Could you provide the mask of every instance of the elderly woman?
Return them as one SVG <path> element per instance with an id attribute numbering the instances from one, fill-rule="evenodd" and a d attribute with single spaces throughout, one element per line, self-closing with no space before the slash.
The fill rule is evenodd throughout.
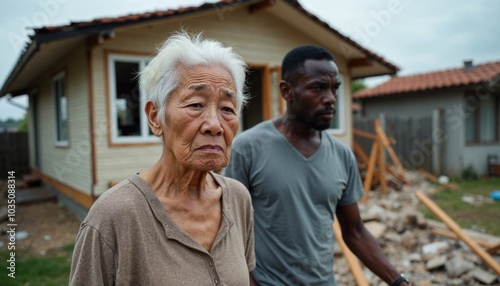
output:
<path id="1" fill-rule="evenodd" d="M 239 126 L 238 114 L 245 100 L 243 92 L 246 66 L 243 60 L 230 48 L 222 46 L 219 42 L 201 39 L 200 35 L 193 37 L 183 32 L 170 37 L 163 45 L 156 56 L 140 74 L 140 84 L 150 97 L 145 107 L 150 128 L 155 135 L 162 138 L 163 152 L 158 162 L 148 169 L 123 181 L 103 194 L 94 204 L 82 224 L 77 238 L 72 263 L 70 285 L 248 285 L 250 281 L 249 273 L 255 266 L 253 228 L 253 212 L 248 191 L 237 181 L 223 177 L 213 172 L 226 166 L 229 160 L 231 144 Z"/>

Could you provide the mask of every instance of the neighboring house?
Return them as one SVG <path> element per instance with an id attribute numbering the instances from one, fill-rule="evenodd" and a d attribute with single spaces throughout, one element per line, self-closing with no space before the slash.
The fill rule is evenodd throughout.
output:
<path id="1" fill-rule="evenodd" d="M 389 117 L 397 117 L 403 119 L 424 117 L 439 114 L 441 127 L 434 127 L 432 139 L 433 143 L 443 142 L 441 157 L 443 161 L 441 173 L 450 176 L 461 176 L 463 170 L 471 165 L 480 176 L 488 173 L 488 156 L 500 158 L 500 61 L 477 65 L 473 65 L 471 61 L 465 61 L 464 67 L 409 76 L 395 77 L 378 86 L 358 92 L 352 96 L 362 101 L 364 115 L 368 118 L 376 118 L 382 113 Z"/>
<path id="2" fill-rule="evenodd" d="M 285 53 L 294 47 L 304 44 L 316 44 L 324 46 L 334 54 L 343 83 L 339 93 L 337 117 L 330 132 L 347 144 L 352 145 L 352 127 L 351 101 L 350 84 L 353 79 L 379 75 L 395 74 L 398 68 L 335 30 L 302 8 L 298 2 L 293 0 L 263 1 L 226 1 L 213 4 L 96 20 L 88 22 L 74 22 L 69 25 L 36 29 L 28 45 L 1 89 L 0 96 L 28 94 L 30 98 L 30 138 L 31 166 L 34 174 L 41 177 L 43 181 L 88 210 L 97 197 L 107 190 L 110 182 L 121 180 L 154 164 L 163 151 L 160 142 L 149 130 L 143 110 L 147 96 L 139 89 L 135 76 L 148 62 L 149 58 L 168 35 L 182 27 L 191 32 L 203 32 L 205 38 L 213 38 L 233 47 L 246 61 L 251 68 L 247 78 L 253 98 L 243 112 L 241 120 L 241 130 L 246 129 L 264 120 L 272 118 L 283 112 L 285 105 L 277 90 L 280 74 L 280 65 Z"/>
<path id="3" fill-rule="evenodd" d="M 13 122 L 0 122 L 0 133 L 7 132 L 17 132 L 17 131 L 19 127 L 19 122 L 17 121 Z"/>

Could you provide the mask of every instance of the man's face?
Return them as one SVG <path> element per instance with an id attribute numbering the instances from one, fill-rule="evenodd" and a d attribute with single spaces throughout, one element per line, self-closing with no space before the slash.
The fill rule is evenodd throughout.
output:
<path id="1" fill-rule="evenodd" d="M 325 60 L 307 60 L 302 70 L 296 78 L 296 84 L 291 87 L 291 100 L 289 103 L 290 110 L 288 111 L 289 115 L 296 116 L 296 120 L 305 124 L 316 130 L 324 130 L 329 128 L 332 119 L 335 112 L 335 106 L 337 98 L 337 91 L 341 83 L 338 74 L 338 69 L 333 61 Z"/>

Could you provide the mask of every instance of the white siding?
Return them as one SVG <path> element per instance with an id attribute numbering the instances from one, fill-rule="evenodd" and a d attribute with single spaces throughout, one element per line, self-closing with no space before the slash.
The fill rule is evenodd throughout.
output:
<path id="1" fill-rule="evenodd" d="M 91 185 L 91 163 L 89 129 L 88 87 L 86 54 L 83 42 L 81 47 L 73 51 L 54 67 L 50 68 L 44 76 L 40 78 L 39 85 L 39 143 L 41 171 L 53 178 L 58 180 L 67 185 L 90 195 Z M 67 73 L 65 77 L 68 102 L 69 148 L 55 147 L 55 109 L 54 96 L 52 88 L 52 77 L 58 72 L 63 70 Z"/>

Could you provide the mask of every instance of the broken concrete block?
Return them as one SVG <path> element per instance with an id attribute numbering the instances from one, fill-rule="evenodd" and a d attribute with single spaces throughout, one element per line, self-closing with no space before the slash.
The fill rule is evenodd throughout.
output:
<path id="1" fill-rule="evenodd" d="M 385 239 L 398 245 L 400 244 L 401 240 L 401 236 L 393 232 L 386 232 L 384 236 Z"/>
<path id="2" fill-rule="evenodd" d="M 406 249 L 411 251 L 412 250 L 417 246 L 418 242 L 418 237 L 417 237 L 409 231 L 402 236 L 401 244 L 406 248 Z"/>
<path id="3" fill-rule="evenodd" d="M 365 226 L 368 230 L 375 238 L 375 239 L 379 239 L 384 233 L 386 231 L 387 227 L 386 225 L 375 221 L 373 221 L 365 223 Z"/>
<path id="4" fill-rule="evenodd" d="M 429 270 L 433 270 L 444 266 L 447 261 L 447 256 L 443 255 L 433 258 L 426 263 L 426 269 Z"/>
<path id="5" fill-rule="evenodd" d="M 416 281 L 414 285 L 417 286 L 432 286 L 432 285 L 431 281 L 427 280 L 424 280 L 420 281 Z"/>
<path id="6" fill-rule="evenodd" d="M 473 269 L 474 269 L 475 265 L 471 262 L 463 259 L 463 257 L 456 256 L 446 262 L 445 267 L 449 277 L 458 277 L 462 274 L 468 272 Z"/>
<path id="7" fill-rule="evenodd" d="M 422 256 L 418 253 L 411 253 L 408 257 L 408 259 L 412 262 L 420 262 L 422 260 Z"/>
<path id="8" fill-rule="evenodd" d="M 441 251 L 448 249 L 450 246 L 448 242 L 446 241 L 437 241 L 439 242 L 435 242 L 427 244 L 422 247 L 422 254 L 425 255 L 430 255 L 438 253 Z"/>
<path id="9" fill-rule="evenodd" d="M 496 275 L 492 274 L 491 273 L 480 268 L 476 267 L 472 272 L 472 274 L 474 278 L 482 283 L 489 285 L 491 285 L 496 281 L 498 281 L 498 277 Z"/>
<path id="10" fill-rule="evenodd" d="M 28 232 L 24 231 L 20 231 L 16 233 L 15 238 L 16 240 L 20 240 L 28 238 L 29 235 Z"/>

